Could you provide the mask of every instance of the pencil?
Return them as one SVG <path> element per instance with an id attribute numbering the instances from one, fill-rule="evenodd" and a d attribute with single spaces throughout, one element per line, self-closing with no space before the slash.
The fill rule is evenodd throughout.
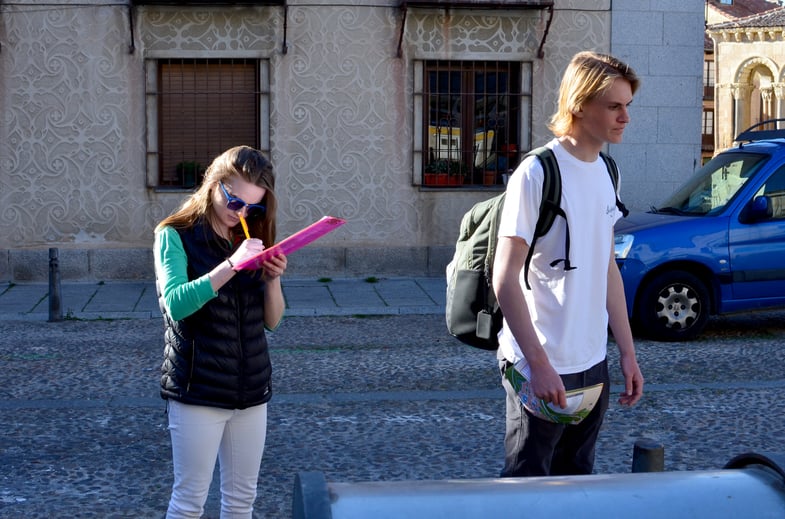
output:
<path id="1" fill-rule="evenodd" d="M 250 239 L 250 236 L 248 227 L 245 218 L 241 215 L 239 215 L 240 222 L 247 240 L 248 239 Z"/>

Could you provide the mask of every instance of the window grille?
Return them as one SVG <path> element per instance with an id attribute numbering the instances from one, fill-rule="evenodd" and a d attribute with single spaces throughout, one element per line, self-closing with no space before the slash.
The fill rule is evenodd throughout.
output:
<path id="1" fill-rule="evenodd" d="M 523 128 L 524 122 L 529 120 L 530 102 L 529 69 L 516 62 L 486 61 L 425 61 L 422 79 L 422 101 L 415 101 L 415 107 L 421 109 L 422 139 L 420 146 L 415 146 L 415 153 L 419 148 L 422 171 L 422 184 L 429 187 L 484 186 L 502 185 L 505 174 L 516 166 L 520 155 L 521 143 L 528 143 L 530 128 Z"/>
<path id="2" fill-rule="evenodd" d="M 206 168 L 215 157 L 232 146 L 243 144 L 260 148 L 260 98 L 258 61 L 251 59 L 166 59 L 158 61 L 158 88 L 157 111 L 159 186 L 191 188 L 199 184 Z"/>

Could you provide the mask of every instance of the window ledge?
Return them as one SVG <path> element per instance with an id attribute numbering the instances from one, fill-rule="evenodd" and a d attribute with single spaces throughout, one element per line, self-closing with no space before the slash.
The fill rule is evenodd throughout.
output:
<path id="1" fill-rule="evenodd" d="M 491 8 L 518 9 L 540 9 L 552 7 L 555 1 L 543 0 L 401 0 L 400 7 L 430 7 L 453 8 L 480 8 L 484 7 Z"/>

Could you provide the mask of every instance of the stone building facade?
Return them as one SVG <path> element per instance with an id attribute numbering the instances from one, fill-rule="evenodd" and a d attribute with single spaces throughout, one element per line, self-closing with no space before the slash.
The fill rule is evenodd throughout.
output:
<path id="1" fill-rule="evenodd" d="M 719 150 L 715 150 L 715 128 L 717 124 L 715 110 L 715 87 L 716 79 L 715 44 L 708 31 L 710 27 L 723 23 L 730 22 L 760 14 L 778 7 L 778 2 L 774 0 L 706 0 L 706 9 L 705 20 L 707 28 L 704 43 L 704 86 L 702 136 L 702 162 L 706 164 Z M 725 126 L 727 122 L 723 121 L 719 124 Z"/>
<path id="2" fill-rule="evenodd" d="M 716 149 L 721 150 L 732 146 L 737 135 L 751 126 L 768 119 L 785 118 L 785 7 L 776 7 L 763 13 L 709 26 L 707 30 L 714 42 L 716 71 L 715 100 L 716 125 L 715 134 Z M 771 130 L 777 125 L 771 124 Z"/>
<path id="3" fill-rule="evenodd" d="M 550 140 L 546 122 L 555 107 L 559 79 L 572 54 L 587 49 L 613 53 L 633 66 L 643 79 L 624 144 L 610 148 L 623 173 L 622 195 L 631 207 L 646 207 L 669 193 L 700 162 L 701 67 L 703 44 L 703 4 L 700 0 L 649 2 L 633 0 L 509 0 L 464 2 L 288 0 L 242 3 L 61 1 L 44 3 L 22 0 L 0 6 L 0 281 L 17 282 L 47 279 L 48 249 L 58 248 L 61 277 L 74 280 L 151 279 L 153 227 L 181 203 L 204 165 L 185 158 L 171 159 L 165 147 L 195 129 L 175 119 L 180 105 L 161 102 L 169 80 L 214 64 L 227 64 L 252 83 L 250 120 L 254 144 L 268 153 L 278 173 L 279 236 L 283 237 L 327 214 L 346 218 L 349 224 L 289 258 L 291 276 L 441 275 L 453 248 L 461 215 L 473 204 L 504 189 L 500 174 L 490 186 L 478 181 L 448 188 L 425 185 L 425 168 L 435 158 L 431 138 L 453 135 L 439 126 L 443 119 L 426 99 L 441 66 L 476 72 L 487 62 L 507 65 L 515 84 L 515 116 L 494 116 L 506 122 L 506 140 L 500 148 L 501 131 L 495 130 L 496 148 L 482 148 L 485 164 L 493 150 L 496 169 L 512 167 L 522 151 Z M 212 146 L 234 130 L 217 124 L 249 115 L 242 108 L 214 120 L 204 141 Z M 478 167 L 478 134 L 469 162 Z"/>

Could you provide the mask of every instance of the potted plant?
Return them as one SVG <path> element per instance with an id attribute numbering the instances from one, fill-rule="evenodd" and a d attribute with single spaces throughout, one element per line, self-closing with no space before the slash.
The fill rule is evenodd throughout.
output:
<path id="1" fill-rule="evenodd" d="M 468 172 L 467 166 L 459 161 L 444 159 L 436 159 L 427 163 L 424 172 L 425 185 L 462 185 Z"/>
<path id="2" fill-rule="evenodd" d="M 181 182 L 182 186 L 186 188 L 191 188 L 202 182 L 201 181 L 205 171 L 204 167 L 200 163 L 193 161 L 182 161 L 175 166 L 176 168 L 177 177 Z"/>
<path id="3" fill-rule="evenodd" d="M 464 163 L 457 161 L 449 161 L 447 165 L 448 181 L 448 185 L 464 185 L 467 175 L 471 173 L 470 168 Z"/>
<path id="4" fill-rule="evenodd" d="M 432 160 L 426 164 L 424 171 L 424 181 L 425 185 L 447 185 L 447 179 L 446 160 L 442 159 L 435 160 Z"/>

